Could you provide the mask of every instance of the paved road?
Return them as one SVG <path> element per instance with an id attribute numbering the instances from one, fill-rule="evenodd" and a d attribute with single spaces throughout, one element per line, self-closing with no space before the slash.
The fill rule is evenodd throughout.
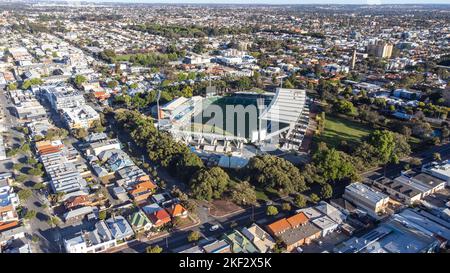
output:
<path id="1" fill-rule="evenodd" d="M 191 231 L 196 230 L 201 232 L 204 238 L 209 239 L 218 238 L 223 234 L 237 228 L 241 228 L 252 223 L 252 217 L 254 217 L 255 222 L 262 225 L 272 222 L 275 218 L 265 215 L 266 206 L 262 206 L 254 209 L 253 214 L 251 209 L 247 209 L 243 212 L 228 217 L 218 218 L 212 216 L 206 211 L 202 213 L 203 207 L 198 208 L 198 215 L 201 216 L 201 224 L 188 230 L 171 233 L 161 238 L 145 241 L 136 241 L 127 247 L 123 248 L 120 252 L 132 253 L 139 252 L 145 252 L 146 247 L 153 245 L 158 245 L 164 248 L 168 252 L 195 244 L 188 243 L 187 236 Z M 444 160 L 450 158 L 450 142 L 413 155 L 422 159 L 422 163 L 427 163 L 433 161 L 433 153 L 440 152 Z M 401 166 L 394 165 L 386 167 L 386 175 L 389 177 L 394 177 L 400 174 Z M 384 175 L 385 168 L 379 168 L 362 175 L 367 178 L 375 178 Z M 211 226 L 216 224 L 222 227 L 220 229 L 212 232 L 208 230 Z M 277 218 L 284 217 L 281 212 Z M 275 203 L 279 205 L 280 201 Z"/>
<path id="2" fill-rule="evenodd" d="M 441 145 L 432 147 L 424 151 L 419 152 L 411 155 L 411 157 L 415 157 L 421 159 L 422 164 L 429 163 L 433 161 L 433 154 L 437 152 L 441 154 L 442 159 L 450 159 L 450 143 L 446 143 Z M 363 176 L 371 179 L 380 177 L 384 175 L 390 178 L 394 178 L 399 175 L 403 168 L 401 165 L 387 165 L 385 168 L 383 167 L 364 173 Z"/>
<path id="3" fill-rule="evenodd" d="M 32 250 L 34 252 L 51 252 L 54 250 L 51 243 L 48 239 L 50 233 L 46 232 L 50 227 L 47 222 L 48 217 L 51 213 L 48 207 L 48 202 L 45 197 L 40 192 L 33 190 L 33 186 L 37 183 L 42 183 L 42 177 L 29 176 L 28 179 L 21 184 L 16 185 L 21 189 L 28 189 L 33 191 L 31 197 L 21 204 L 26 210 L 32 210 L 36 211 L 36 217 L 30 220 L 24 222 L 26 231 L 30 240 L 33 235 L 38 235 L 41 239 L 37 242 L 31 244 Z M 8 130 L 2 134 L 7 135 L 5 143 L 8 147 L 19 147 L 23 144 L 24 134 L 13 129 L 12 128 L 20 124 L 19 120 L 8 111 L 11 106 L 3 92 L 0 92 L 0 102 L 1 106 L 4 110 L 5 116 L 2 120 L 3 127 Z M 28 156 L 33 156 L 30 151 L 28 155 L 20 153 L 12 157 L 0 162 L 0 172 L 14 172 L 17 176 L 21 171 L 13 171 L 12 167 L 16 164 L 19 163 L 25 164 L 24 171 L 30 167 L 26 163 L 25 165 Z"/>

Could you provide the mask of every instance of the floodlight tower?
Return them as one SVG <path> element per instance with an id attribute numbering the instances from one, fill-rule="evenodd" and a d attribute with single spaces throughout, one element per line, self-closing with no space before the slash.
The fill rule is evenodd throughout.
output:
<path id="1" fill-rule="evenodd" d="M 158 123 L 157 128 L 159 132 L 160 126 L 160 107 L 159 103 L 161 92 L 162 91 L 158 89 L 157 98 L 156 97 L 157 103 L 157 119 Z"/>

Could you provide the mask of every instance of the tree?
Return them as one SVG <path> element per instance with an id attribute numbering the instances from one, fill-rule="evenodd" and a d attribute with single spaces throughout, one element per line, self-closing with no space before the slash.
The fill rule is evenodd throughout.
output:
<path id="1" fill-rule="evenodd" d="M 33 187 L 34 190 L 38 190 L 46 188 L 45 184 L 41 182 L 42 183 L 36 183 Z"/>
<path id="2" fill-rule="evenodd" d="M 409 162 L 411 165 L 416 166 L 416 167 L 421 165 L 421 160 L 418 158 L 414 157 L 410 159 Z"/>
<path id="3" fill-rule="evenodd" d="M 238 183 L 236 184 L 232 187 L 230 195 L 231 195 L 231 200 L 235 203 L 239 205 L 254 205 L 258 202 L 257 201 L 256 193 L 254 188 L 249 182 L 245 181 L 244 182 Z"/>
<path id="4" fill-rule="evenodd" d="M 322 177 L 326 180 L 330 180 L 334 181 L 339 180 L 346 178 L 352 177 L 356 172 L 354 165 L 350 160 L 350 159 L 345 153 L 338 151 L 333 148 L 329 150 L 325 144 L 324 148 L 319 149 L 313 156 L 313 161 Z"/>
<path id="5" fill-rule="evenodd" d="M 101 133 L 105 131 L 105 127 L 102 124 L 100 120 L 96 120 L 92 122 L 91 127 L 92 130 L 97 133 Z"/>
<path id="6" fill-rule="evenodd" d="M 196 231 L 192 231 L 192 233 L 191 231 L 187 238 L 189 242 L 195 242 L 199 240 L 201 236 L 200 232 Z"/>
<path id="7" fill-rule="evenodd" d="M 108 87 L 112 89 L 113 89 L 117 88 L 118 84 L 118 82 L 114 80 L 110 81 L 107 83 L 107 85 Z"/>
<path id="8" fill-rule="evenodd" d="M 18 172 L 21 171 L 24 166 L 24 164 L 20 163 L 14 163 L 13 166 L 13 170 L 18 171 Z"/>
<path id="9" fill-rule="evenodd" d="M 282 210 L 286 211 L 290 211 L 291 210 L 291 206 L 290 203 L 286 202 L 285 201 L 282 205 Z"/>
<path id="10" fill-rule="evenodd" d="M 290 82 L 288 78 L 287 80 L 283 82 L 283 87 L 289 89 L 295 88 L 295 87 L 291 82 L 291 80 Z"/>
<path id="11" fill-rule="evenodd" d="M 338 100 L 334 103 L 334 107 L 336 111 L 340 113 L 345 114 L 352 116 L 356 116 L 357 112 L 352 102 L 345 100 Z"/>
<path id="12" fill-rule="evenodd" d="M 74 79 L 74 82 L 77 86 L 81 86 L 84 82 L 85 83 L 87 79 L 86 78 L 85 76 L 81 75 L 76 75 Z"/>
<path id="13" fill-rule="evenodd" d="M 105 220 L 107 216 L 107 212 L 104 210 L 99 212 L 99 216 L 98 216 L 100 220 Z"/>
<path id="14" fill-rule="evenodd" d="M 87 137 L 88 135 L 88 131 L 84 128 L 77 128 L 73 130 L 73 136 L 78 139 L 83 139 Z"/>
<path id="15" fill-rule="evenodd" d="M 385 130 L 381 131 L 380 130 L 376 130 L 370 134 L 368 138 L 368 143 L 376 148 L 376 155 L 382 164 L 391 163 L 397 164 L 401 158 L 406 156 L 410 154 L 411 150 L 409 145 L 405 136 L 394 133 L 390 131 Z"/>
<path id="16" fill-rule="evenodd" d="M 42 170 L 38 168 L 31 168 L 30 169 L 29 168 L 27 172 L 29 175 L 36 176 L 42 176 L 44 174 Z"/>
<path id="17" fill-rule="evenodd" d="M 177 159 L 176 158 L 175 169 L 176 175 L 184 181 L 189 181 L 194 174 L 200 169 L 204 166 L 202 161 L 196 154 L 189 152 L 184 152 L 186 153 L 181 153 Z"/>
<path id="18" fill-rule="evenodd" d="M 36 217 L 36 213 L 37 215 L 36 211 L 32 210 L 28 210 L 24 216 L 25 221 L 26 220 L 30 220 Z"/>
<path id="19" fill-rule="evenodd" d="M 266 211 L 266 215 L 271 216 L 277 215 L 278 214 L 278 210 L 277 207 L 270 205 L 272 206 L 268 206 Z"/>
<path id="20" fill-rule="evenodd" d="M 50 218 L 48 220 L 48 224 L 51 226 L 58 226 L 60 222 L 60 219 L 58 217 L 54 216 L 50 216 Z"/>
<path id="21" fill-rule="evenodd" d="M 436 161 L 441 161 L 442 160 L 441 155 L 441 154 L 437 152 L 433 154 L 433 160 Z"/>
<path id="22" fill-rule="evenodd" d="M 210 169 L 203 168 L 196 172 L 190 181 L 190 185 L 192 196 L 197 199 L 202 200 L 220 199 L 225 190 L 229 182 L 229 177 L 227 173 L 223 171 L 220 167 L 214 167 Z"/>
<path id="23" fill-rule="evenodd" d="M 46 136 L 45 137 L 46 140 L 58 140 L 66 138 L 68 135 L 68 131 L 64 129 L 60 128 L 50 128 L 47 132 Z"/>
<path id="24" fill-rule="evenodd" d="M 204 43 L 200 41 L 201 42 L 196 43 L 192 49 L 193 52 L 199 54 L 203 53 L 205 51 L 205 47 Z"/>
<path id="25" fill-rule="evenodd" d="M 146 249 L 146 253 L 162 253 L 163 249 L 158 245 L 156 245 L 152 247 L 152 246 L 147 247 Z"/>
<path id="26" fill-rule="evenodd" d="M 37 162 L 36 158 L 32 157 L 27 157 L 27 164 L 32 165 L 36 164 L 38 161 Z"/>
<path id="27" fill-rule="evenodd" d="M 41 79 L 37 78 L 32 78 L 34 79 L 29 79 L 24 81 L 21 86 L 21 89 L 25 90 L 30 88 L 32 86 L 39 85 L 43 83 L 43 81 Z"/>
<path id="28" fill-rule="evenodd" d="M 237 82 L 237 87 L 242 90 L 249 89 L 251 86 L 251 82 L 250 78 L 246 77 L 241 77 Z"/>
<path id="29" fill-rule="evenodd" d="M 17 88 L 17 83 L 9 83 L 7 87 L 8 92 L 10 90 L 16 90 Z"/>
<path id="30" fill-rule="evenodd" d="M 19 191 L 18 194 L 19 199 L 24 202 L 28 200 L 31 196 L 32 195 L 32 191 L 29 189 L 23 189 Z"/>
<path id="31" fill-rule="evenodd" d="M 25 174 L 21 174 L 15 177 L 15 181 L 20 182 L 18 183 L 22 183 L 26 181 L 28 177 L 29 176 L 23 175 Z"/>
<path id="32" fill-rule="evenodd" d="M 262 187 L 270 187 L 276 190 L 287 194 L 295 192 L 301 192 L 307 189 L 304 178 L 300 173 L 299 169 L 287 160 L 277 157 L 269 155 L 258 156 L 252 157 L 246 167 L 245 172 L 247 173 L 248 179 L 252 184 Z"/>
<path id="33" fill-rule="evenodd" d="M 316 203 L 320 201 L 320 198 L 317 194 L 313 193 L 309 196 L 310 198 L 310 200 L 314 203 Z"/>
<path id="34" fill-rule="evenodd" d="M 327 184 L 324 184 L 321 189 L 321 194 L 320 192 L 322 199 L 327 199 L 331 198 L 333 193 L 333 189 L 332 189 L 331 185 Z"/>
<path id="35" fill-rule="evenodd" d="M 303 195 L 299 194 L 295 196 L 294 202 L 298 207 L 303 208 L 306 206 L 306 199 Z"/>

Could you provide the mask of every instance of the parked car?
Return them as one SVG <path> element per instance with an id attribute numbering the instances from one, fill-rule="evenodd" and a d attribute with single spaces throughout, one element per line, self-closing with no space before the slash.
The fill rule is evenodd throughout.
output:
<path id="1" fill-rule="evenodd" d="M 215 225 L 211 226 L 209 230 L 211 231 L 215 231 L 219 229 L 220 228 L 219 225 Z"/>

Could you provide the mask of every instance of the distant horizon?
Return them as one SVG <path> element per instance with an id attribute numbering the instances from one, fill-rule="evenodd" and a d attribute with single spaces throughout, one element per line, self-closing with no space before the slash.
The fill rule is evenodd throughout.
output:
<path id="1" fill-rule="evenodd" d="M 131 4 L 135 3 L 140 4 L 207 4 L 238 5 L 236 4 L 243 5 L 334 5 L 387 5 L 418 5 L 439 4 L 450 5 L 449 0 L 381 0 L 227 0 L 154 0 L 80 0 L 36 0 L 39 2 L 63 2 L 74 3 L 78 2 L 99 3 L 124 3 Z"/>

